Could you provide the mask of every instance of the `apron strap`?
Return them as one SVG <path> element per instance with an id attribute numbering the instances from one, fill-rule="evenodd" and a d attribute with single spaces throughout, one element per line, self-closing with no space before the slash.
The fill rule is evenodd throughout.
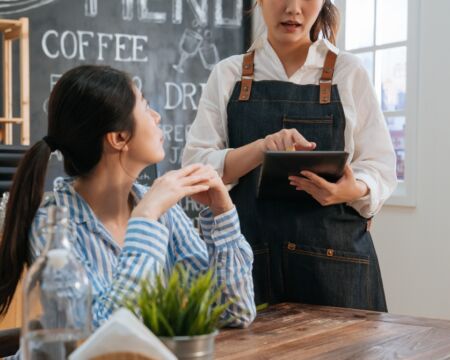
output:
<path id="1" fill-rule="evenodd" d="M 332 81 L 337 55 L 333 52 L 329 50 L 327 53 L 323 69 L 322 76 L 319 82 L 320 88 L 320 104 L 326 104 L 330 103 L 331 99 L 331 95 Z"/>
<path id="2" fill-rule="evenodd" d="M 320 104 L 328 104 L 331 100 L 331 90 L 335 64 L 337 56 L 334 52 L 328 50 L 326 57 L 321 78 L 319 82 L 320 88 Z M 254 51 L 244 55 L 242 67 L 241 88 L 239 98 L 240 101 L 247 101 L 250 97 L 252 84 L 254 76 Z"/>
<path id="3" fill-rule="evenodd" d="M 244 54 L 242 67 L 241 88 L 239 98 L 240 101 L 247 101 L 250 97 L 252 84 L 254 76 L 254 51 Z"/>

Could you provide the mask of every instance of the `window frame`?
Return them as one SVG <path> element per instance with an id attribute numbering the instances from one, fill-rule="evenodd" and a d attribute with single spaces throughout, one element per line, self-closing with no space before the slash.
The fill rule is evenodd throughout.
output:
<path id="1" fill-rule="evenodd" d="M 406 46 L 406 101 L 404 113 L 405 119 L 405 179 L 399 182 L 397 188 L 385 205 L 415 207 L 417 199 L 416 192 L 418 167 L 417 169 L 417 138 L 418 116 L 418 98 L 419 81 L 418 77 L 419 63 L 419 10 L 420 0 L 407 0 L 408 5 L 407 26 L 407 37 L 406 41 L 397 42 L 380 45 L 376 45 L 375 40 L 373 46 L 348 50 L 351 53 L 361 53 L 369 51 L 374 51 L 389 48 L 401 46 Z M 340 28 L 337 40 L 337 44 L 340 49 L 345 49 L 345 30 L 346 0 L 335 0 L 334 3 L 338 7 L 340 14 Z M 376 5 L 378 0 L 374 0 L 375 11 L 374 18 L 374 41 L 376 34 Z M 373 81 L 375 81 L 375 73 L 376 65 L 374 60 Z M 390 112 L 383 112 L 389 116 Z"/>

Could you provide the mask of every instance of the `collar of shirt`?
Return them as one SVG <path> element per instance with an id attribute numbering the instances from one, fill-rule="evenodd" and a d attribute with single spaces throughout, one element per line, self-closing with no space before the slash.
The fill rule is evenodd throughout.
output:
<path id="1" fill-rule="evenodd" d="M 105 231 L 104 227 L 98 219 L 88 204 L 75 190 L 73 186 L 74 178 L 72 177 L 59 177 L 54 180 L 54 190 L 53 192 L 55 200 L 57 206 L 63 206 L 68 208 L 70 219 L 77 224 L 84 224 L 93 232 L 98 234 Z M 147 188 L 135 182 L 132 186 L 131 193 L 135 203 L 138 203 L 145 193 Z"/>
<path id="2" fill-rule="evenodd" d="M 330 50 L 337 54 L 339 53 L 339 49 L 337 48 L 326 39 L 321 39 L 316 41 L 310 46 L 306 60 L 303 66 L 300 68 L 288 79 L 283 66 L 277 54 L 268 40 L 267 31 L 264 31 L 264 33 L 257 37 L 247 52 L 255 51 L 256 54 L 255 59 L 255 63 L 261 61 L 260 59 L 265 62 L 269 61 L 272 66 L 272 71 L 274 71 L 277 77 L 284 80 L 293 80 L 297 77 L 299 72 L 308 69 L 321 69 L 323 66 L 327 52 Z M 259 57 L 258 54 L 260 50 L 263 56 Z"/>

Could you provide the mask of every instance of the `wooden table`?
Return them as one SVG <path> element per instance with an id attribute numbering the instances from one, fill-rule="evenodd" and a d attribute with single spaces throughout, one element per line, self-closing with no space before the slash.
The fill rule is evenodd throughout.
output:
<path id="1" fill-rule="evenodd" d="M 273 306 L 260 313 L 254 323 L 247 329 L 233 329 L 221 331 L 216 342 L 215 359 L 278 359 L 328 359 L 332 360 L 353 359 L 450 359 L 450 321 L 403 316 L 368 311 L 287 303 Z"/>

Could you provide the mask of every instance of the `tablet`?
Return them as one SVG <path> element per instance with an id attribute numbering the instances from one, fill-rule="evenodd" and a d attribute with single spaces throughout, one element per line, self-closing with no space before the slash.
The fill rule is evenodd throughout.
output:
<path id="1" fill-rule="evenodd" d="M 342 177 L 345 165 L 348 157 L 348 153 L 344 151 L 266 151 L 264 157 L 263 164 L 261 166 L 257 192 L 259 198 L 276 199 L 287 199 L 303 197 L 307 194 L 303 191 L 295 190 L 295 187 L 289 184 L 288 176 L 293 175 L 300 175 L 301 170 L 308 170 L 322 177 L 331 182 L 335 182 Z"/>

